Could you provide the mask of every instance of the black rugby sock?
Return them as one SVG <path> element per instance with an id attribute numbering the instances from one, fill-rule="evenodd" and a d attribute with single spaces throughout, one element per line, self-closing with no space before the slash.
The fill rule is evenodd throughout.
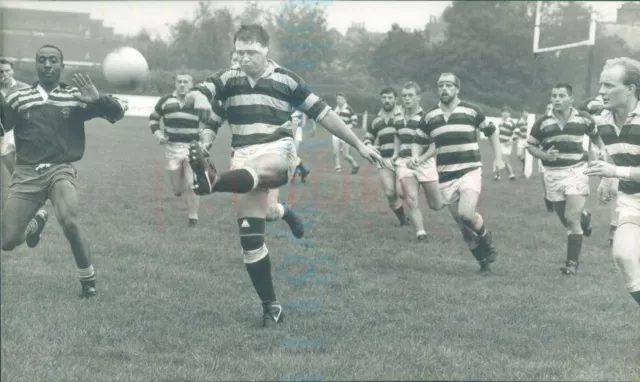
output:
<path id="1" fill-rule="evenodd" d="M 272 302 L 276 301 L 276 297 L 272 277 L 270 257 L 269 255 L 254 263 L 246 264 L 246 268 L 257 293 L 262 302 Z"/>

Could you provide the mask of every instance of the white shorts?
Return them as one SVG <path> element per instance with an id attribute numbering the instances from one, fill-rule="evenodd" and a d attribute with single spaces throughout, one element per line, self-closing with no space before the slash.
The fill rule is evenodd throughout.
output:
<path id="1" fill-rule="evenodd" d="M 623 193 L 618 193 L 616 203 L 617 203 L 618 221 L 618 226 L 624 223 L 630 223 L 635 225 L 640 226 L 640 194 L 631 195 Z"/>
<path id="2" fill-rule="evenodd" d="M 300 128 L 299 126 L 296 130 L 295 136 L 295 140 L 298 145 L 303 141 L 303 134 L 301 126 Z"/>
<path id="3" fill-rule="evenodd" d="M 8 155 L 14 153 L 16 149 L 15 145 L 15 141 L 14 134 L 13 130 L 11 130 L 7 132 L 6 131 L 4 136 L 0 137 L 0 156 Z"/>
<path id="4" fill-rule="evenodd" d="M 176 171 L 182 169 L 186 161 L 188 164 L 189 150 L 189 143 L 173 142 L 168 142 L 165 146 L 165 159 L 167 160 L 166 169 L 170 171 Z"/>
<path id="5" fill-rule="evenodd" d="M 282 159 L 281 164 L 287 171 L 287 180 L 292 177 L 299 162 L 295 146 L 295 141 L 291 138 L 284 138 L 277 141 L 261 144 L 247 146 L 239 148 L 233 149 L 230 166 L 232 170 L 248 167 L 247 163 L 252 161 L 264 155 L 271 154 L 276 154 L 280 155 Z"/>
<path id="6" fill-rule="evenodd" d="M 513 150 L 513 142 L 500 142 L 501 152 L 503 156 L 510 156 Z"/>
<path id="7" fill-rule="evenodd" d="M 432 158 L 415 169 L 411 169 L 406 166 L 411 160 L 411 158 L 400 158 L 396 160 L 396 172 L 398 179 L 415 176 L 419 183 L 437 181 L 439 179 L 435 162 L 435 158 Z"/>
<path id="8" fill-rule="evenodd" d="M 482 180 L 482 170 L 480 167 L 465 174 L 460 178 L 449 181 L 444 183 L 440 183 L 440 189 L 443 203 L 447 205 L 451 204 L 459 200 L 461 191 L 466 190 L 471 190 L 475 191 L 479 194 L 481 192 Z"/>
<path id="9" fill-rule="evenodd" d="M 522 139 L 521 139 L 517 141 L 516 152 L 517 156 L 523 156 L 525 153 L 527 145 L 526 141 Z"/>
<path id="10" fill-rule="evenodd" d="M 546 191 L 546 197 L 549 201 L 554 202 L 564 201 L 568 195 L 577 195 L 588 196 L 590 193 L 590 185 L 589 176 L 583 174 L 589 164 L 585 162 L 574 166 L 558 168 L 550 167 L 546 168 L 544 174 L 544 180 Z"/>

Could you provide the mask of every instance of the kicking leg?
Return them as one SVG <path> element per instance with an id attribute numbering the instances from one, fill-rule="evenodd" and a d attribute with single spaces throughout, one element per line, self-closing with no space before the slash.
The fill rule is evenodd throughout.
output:
<path id="1" fill-rule="evenodd" d="M 90 258 L 90 248 L 86 238 L 79 224 L 77 217 L 79 210 L 77 190 L 74 184 L 69 179 L 63 179 L 55 182 L 51 188 L 50 197 L 59 223 L 71 247 L 78 270 L 78 274 L 82 288 L 82 292 L 81 296 L 88 298 L 96 295 L 96 274 Z"/>
<path id="2" fill-rule="evenodd" d="M 340 155 L 341 143 L 340 139 L 335 136 L 332 136 L 332 145 L 335 163 L 335 170 L 338 172 L 342 171 L 341 170 L 341 164 Z"/>

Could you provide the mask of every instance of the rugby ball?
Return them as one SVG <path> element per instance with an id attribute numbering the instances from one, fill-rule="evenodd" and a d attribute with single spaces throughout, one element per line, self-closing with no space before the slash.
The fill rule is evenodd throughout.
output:
<path id="1" fill-rule="evenodd" d="M 132 47 L 125 46 L 116 49 L 108 54 L 103 61 L 102 68 L 104 76 L 109 84 L 115 86 L 125 86 L 134 87 L 145 81 L 148 75 L 149 69 L 147 61 L 140 51 Z"/>

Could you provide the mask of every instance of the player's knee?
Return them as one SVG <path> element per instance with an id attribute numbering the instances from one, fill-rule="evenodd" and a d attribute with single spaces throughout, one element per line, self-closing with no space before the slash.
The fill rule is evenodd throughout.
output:
<path id="1" fill-rule="evenodd" d="M 21 233 L 7 227 L 3 227 L 1 238 L 2 242 L 2 251 L 10 251 L 18 247 L 21 243 L 21 236 L 25 233 L 23 232 Z"/>
<path id="2" fill-rule="evenodd" d="M 268 254 L 268 250 L 264 242 L 265 223 L 265 219 L 255 218 L 239 218 L 238 222 L 240 233 L 240 240 L 243 253 L 243 261 L 248 264 L 256 262 L 262 259 Z"/>
<path id="3" fill-rule="evenodd" d="M 283 213 L 282 215 L 280 208 L 284 208 L 278 203 L 274 203 L 274 204 L 269 206 L 266 212 L 266 216 L 265 220 L 268 222 L 272 222 L 278 220 L 282 217 Z"/>
<path id="4" fill-rule="evenodd" d="M 475 212 L 461 211 L 460 210 L 458 216 L 460 221 L 464 226 L 469 227 L 473 225 L 475 221 Z"/>
<path id="5" fill-rule="evenodd" d="M 77 233 L 79 229 L 78 226 L 78 221 L 75 214 L 65 214 L 67 215 L 60 216 L 58 220 L 61 227 L 63 231 L 66 236 L 78 234 Z"/>

